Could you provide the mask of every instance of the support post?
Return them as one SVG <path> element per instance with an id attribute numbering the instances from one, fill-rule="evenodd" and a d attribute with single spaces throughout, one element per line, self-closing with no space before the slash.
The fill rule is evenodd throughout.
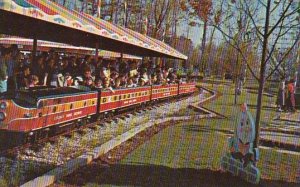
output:
<path id="1" fill-rule="evenodd" d="M 99 43 L 97 40 L 96 44 L 95 53 L 95 58 L 96 62 L 98 62 L 99 50 Z"/>
<path id="2" fill-rule="evenodd" d="M 123 61 L 123 53 L 122 51 L 120 58 L 121 62 Z"/>
<path id="3" fill-rule="evenodd" d="M 33 44 L 32 57 L 32 64 L 35 64 L 36 59 L 37 45 L 37 37 L 35 36 L 33 40 Z"/>

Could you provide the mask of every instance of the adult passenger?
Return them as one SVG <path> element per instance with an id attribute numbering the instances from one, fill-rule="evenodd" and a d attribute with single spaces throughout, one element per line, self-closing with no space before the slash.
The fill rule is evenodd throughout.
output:
<path id="1" fill-rule="evenodd" d="M 34 75 L 32 75 L 30 76 L 29 87 L 34 87 L 38 85 L 39 81 L 39 80 L 38 76 Z"/>
<path id="2" fill-rule="evenodd" d="M 7 58 L 6 56 L 7 72 L 8 78 L 7 82 L 7 86 L 9 90 L 13 90 L 17 89 L 16 80 L 16 75 L 18 64 L 18 63 L 17 59 L 19 55 L 19 51 L 17 45 L 12 45 L 11 48 L 8 49 Z"/>
<path id="3" fill-rule="evenodd" d="M 29 67 L 25 65 L 25 66 L 22 67 L 20 72 L 17 76 L 18 89 L 19 88 L 27 88 L 29 87 L 30 77 L 30 69 Z"/>
<path id="4" fill-rule="evenodd" d="M 0 93 L 3 93 L 7 91 L 7 81 L 8 77 L 7 72 L 7 65 L 5 59 L 7 51 L 6 47 L 5 49 L 4 47 L 1 52 L 0 61 Z"/>

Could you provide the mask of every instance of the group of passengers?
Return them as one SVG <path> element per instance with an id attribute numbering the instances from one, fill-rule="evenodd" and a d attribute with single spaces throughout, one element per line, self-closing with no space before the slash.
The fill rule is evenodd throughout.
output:
<path id="1" fill-rule="evenodd" d="M 86 56 L 83 58 L 77 58 L 73 56 L 69 57 L 62 57 L 53 51 L 52 50 L 48 53 L 43 53 L 35 58 L 34 62 L 32 64 L 30 56 L 26 58 L 22 53 L 20 53 L 16 45 L 13 45 L 9 48 L 1 47 L 0 62 L 0 93 L 4 92 L 8 89 L 15 89 L 28 88 L 38 86 L 47 86 L 62 87 L 80 85 L 97 88 L 101 88 L 113 90 L 114 89 L 127 88 L 141 86 L 167 84 L 176 83 L 177 79 L 176 73 L 170 68 L 162 68 L 158 67 L 154 68 L 151 63 L 142 63 L 142 61 L 136 60 L 121 61 L 104 59 L 100 57 L 96 60 L 91 56 Z"/>

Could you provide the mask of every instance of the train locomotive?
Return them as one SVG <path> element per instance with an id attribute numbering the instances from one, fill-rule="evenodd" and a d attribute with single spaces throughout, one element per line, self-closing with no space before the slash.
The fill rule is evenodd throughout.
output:
<path id="1" fill-rule="evenodd" d="M 145 106 L 150 103 L 168 98 L 191 94 L 196 90 L 195 83 L 177 83 L 179 84 L 161 85 L 156 85 L 140 87 L 111 90 L 91 89 L 87 87 L 80 86 L 74 87 L 48 88 L 33 88 L 26 90 L 21 90 L 11 93 L 7 93 L 0 95 L 0 149 L 19 145 L 45 138 L 65 131 L 69 129 L 84 125 L 88 119 L 99 119 L 125 109 L 132 108 L 139 106 Z"/>

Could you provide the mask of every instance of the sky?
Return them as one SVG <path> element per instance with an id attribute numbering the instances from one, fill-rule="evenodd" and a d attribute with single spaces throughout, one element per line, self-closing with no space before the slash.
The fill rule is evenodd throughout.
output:
<path id="1" fill-rule="evenodd" d="M 193 41 L 194 45 L 200 45 L 201 43 L 203 31 L 203 24 L 200 24 L 200 26 L 190 27 L 189 30 L 189 38 Z M 178 33 L 179 37 L 181 35 L 187 36 L 188 29 L 187 22 L 183 22 L 179 25 Z M 277 21 L 279 18 L 281 8 L 277 8 L 275 12 L 271 14 L 273 15 L 270 19 L 270 25 L 274 25 Z M 222 34 L 218 31 L 216 29 L 214 36 L 214 41 L 218 41 L 216 42 L 223 40 L 223 38 Z M 265 15 L 265 8 L 261 7 L 257 13 L 258 18 L 260 19 L 264 19 Z M 207 34 L 207 38 L 209 38 L 212 30 L 213 28 L 211 25 L 208 29 Z M 299 2 L 298 4 L 296 0 L 293 6 L 297 6 L 297 3 L 299 6 Z M 263 20 L 259 25 L 263 26 L 264 22 Z M 288 22 L 293 18 L 291 17 L 288 19 L 287 20 Z M 288 38 L 291 36 L 287 35 L 286 37 Z"/>

